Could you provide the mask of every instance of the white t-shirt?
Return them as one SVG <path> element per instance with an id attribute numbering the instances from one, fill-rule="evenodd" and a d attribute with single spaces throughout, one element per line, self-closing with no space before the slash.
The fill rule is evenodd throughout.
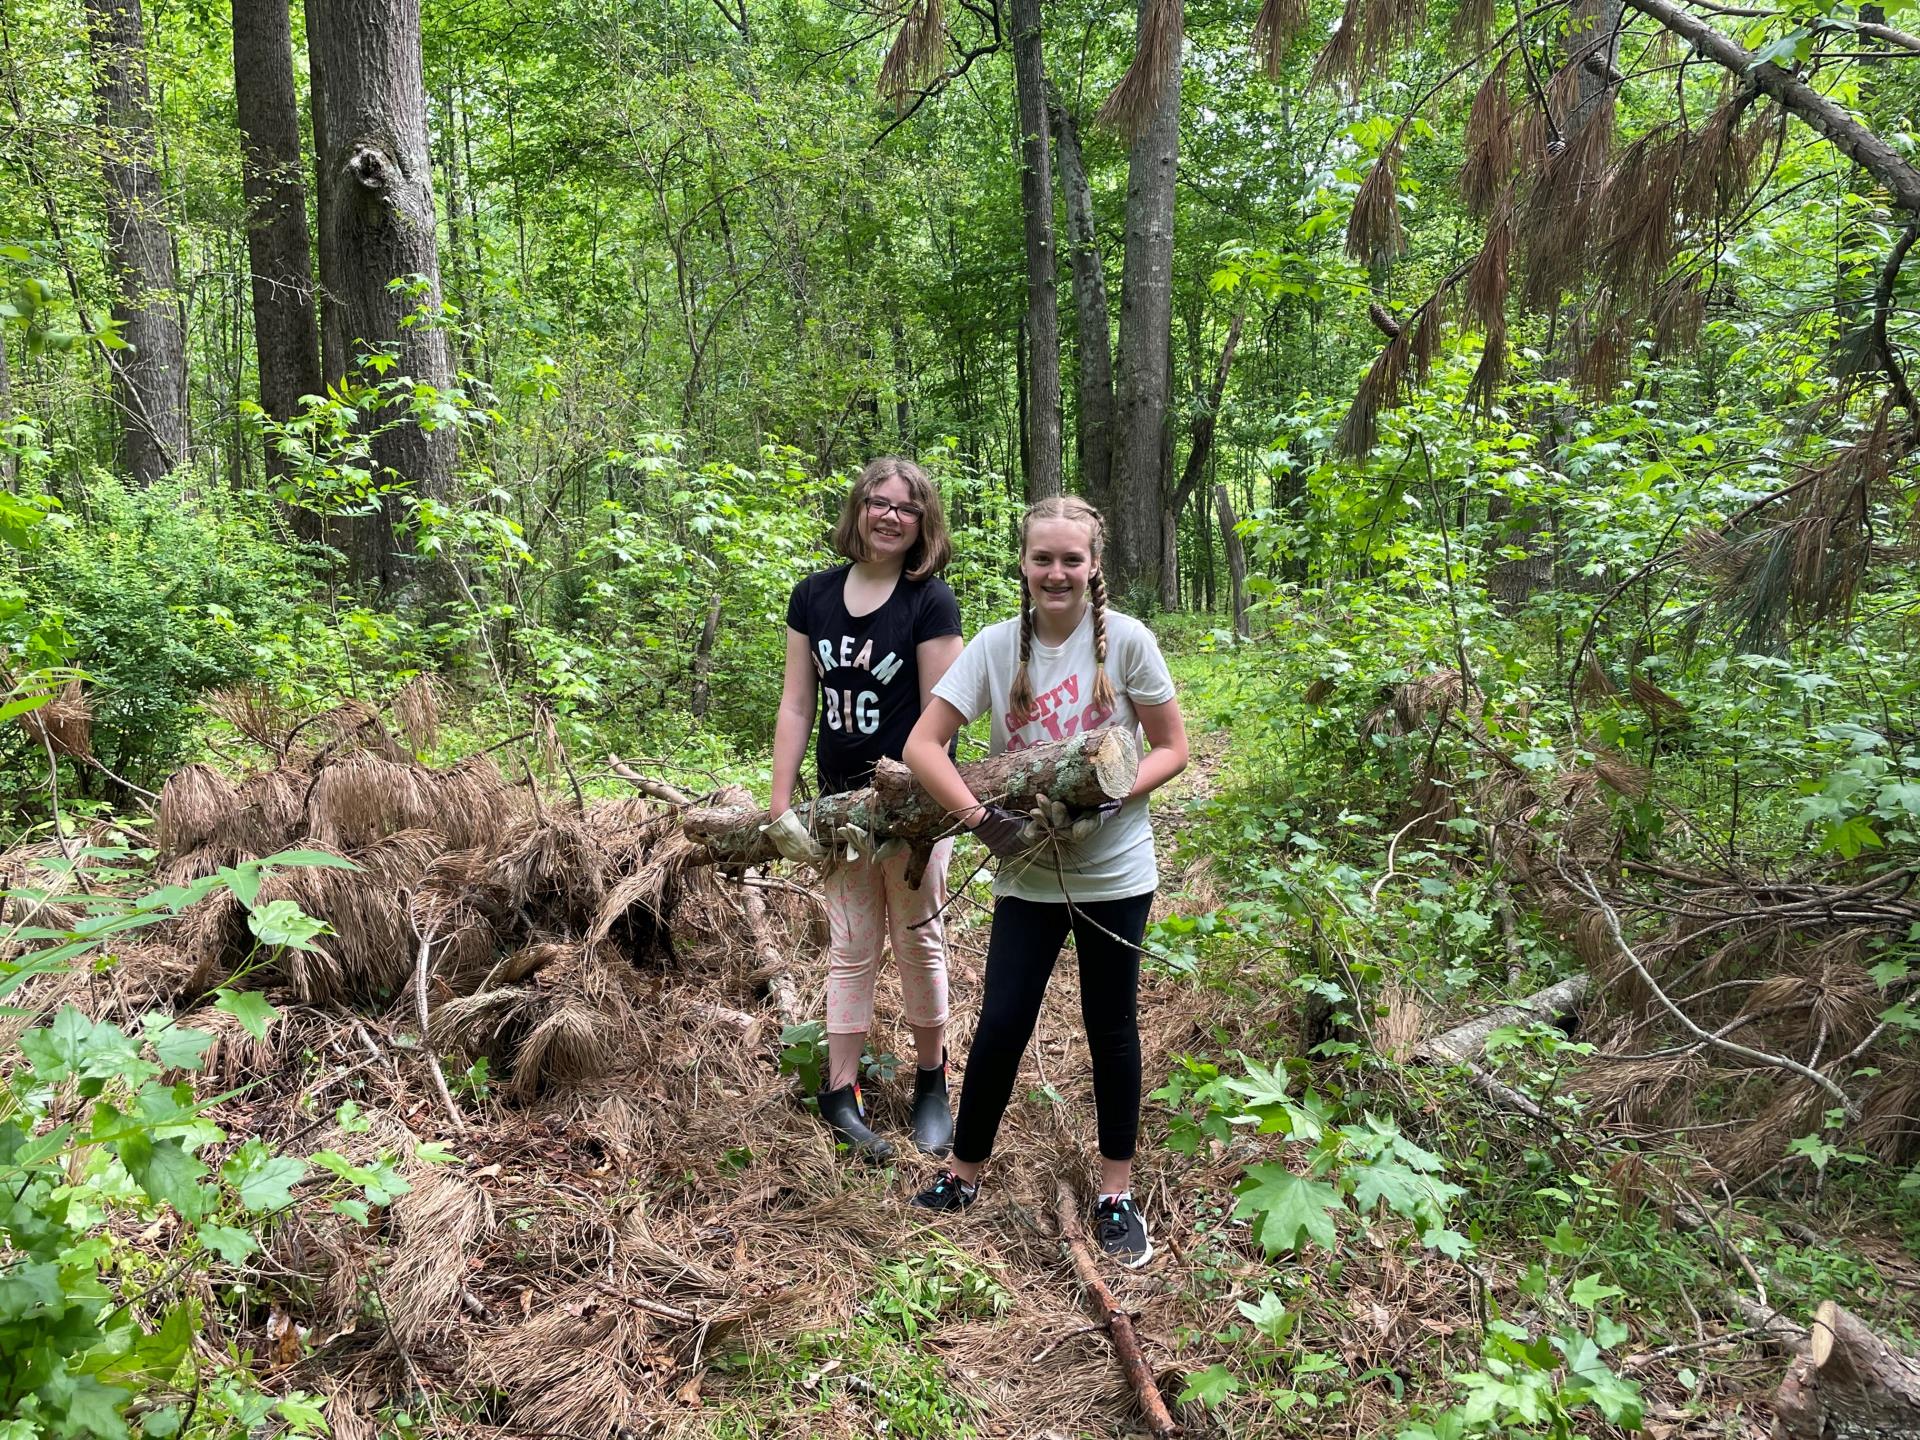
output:
<path id="1" fill-rule="evenodd" d="M 1135 704 L 1162 704 L 1174 698 L 1176 688 L 1152 633 L 1137 620 L 1109 609 L 1106 613 L 1107 673 L 1116 698 L 1111 711 L 1093 705 L 1095 654 L 1090 607 L 1073 634 L 1060 647 L 1047 647 L 1034 638 L 1028 672 L 1035 703 L 1025 715 L 1011 714 L 1010 696 L 1018 664 L 1020 622 L 1008 619 L 980 630 L 931 692 L 954 706 L 969 723 L 984 712 L 991 715 L 991 753 L 1000 754 L 1108 726 L 1126 727 L 1142 741 Z M 1118 813 L 1079 843 L 1043 848 L 1026 862 L 1002 862 L 994 886 L 995 894 L 1042 902 L 1091 902 L 1139 896 L 1157 889 L 1158 877 L 1146 796 L 1127 800 Z"/>

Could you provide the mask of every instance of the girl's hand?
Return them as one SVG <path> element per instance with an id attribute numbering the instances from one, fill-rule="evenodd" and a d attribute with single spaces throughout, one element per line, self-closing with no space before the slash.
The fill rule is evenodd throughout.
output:
<path id="1" fill-rule="evenodd" d="M 995 857 L 1002 859 L 1016 858 L 1025 855 L 1032 846 L 1026 834 L 1029 822 L 996 804 L 981 805 L 982 817 L 969 829 Z"/>
<path id="2" fill-rule="evenodd" d="M 817 863 L 827 859 L 827 851 L 815 841 L 794 810 L 790 808 L 760 828 L 783 858 L 796 863 Z"/>
<path id="3" fill-rule="evenodd" d="M 1109 800 L 1094 808 L 1074 816 L 1064 802 L 1052 801 L 1043 793 L 1037 793 L 1025 831 L 1027 840 L 1036 842 L 1049 840 L 1070 843 L 1082 841 L 1095 832 L 1120 810 L 1123 800 Z"/>

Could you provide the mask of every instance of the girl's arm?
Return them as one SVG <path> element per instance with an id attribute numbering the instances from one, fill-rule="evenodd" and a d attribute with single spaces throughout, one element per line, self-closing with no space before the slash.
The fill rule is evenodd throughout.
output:
<path id="1" fill-rule="evenodd" d="M 1137 777 L 1131 793 L 1132 797 L 1144 796 L 1163 785 L 1184 770 L 1189 760 L 1188 743 L 1183 719 L 1176 698 L 1152 705 L 1135 704 L 1135 710 L 1150 748 L 1141 760 Z"/>
<path id="2" fill-rule="evenodd" d="M 788 626 L 782 693 L 776 717 L 769 815 L 776 819 L 791 807 L 793 793 L 797 785 L 800 766 L 815 719 L 818 684 L 805 635 Z"/>
<path id="3" fill-rule="evenodd" d="M 938 696 L 930 698 L 903 749 L 903 759 L 927 793 L 969 830 L 979 823 L 985 812 L 960 775 L 947 749 L 964 723 L 963 715 L 951 702 Z"/>
<path id="4" fill-rule="evenodd" d="M 916 661 L 919 677 L 920 709 L 923 713 L 931 703 L 933 687 L 945 674 L 964 649 L 963 637 L 957 634 L 932 638 L 921 642 L 916 646 Z"/>

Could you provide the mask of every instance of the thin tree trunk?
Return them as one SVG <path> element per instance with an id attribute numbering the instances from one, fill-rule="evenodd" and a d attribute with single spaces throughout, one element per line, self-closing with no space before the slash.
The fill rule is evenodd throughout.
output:
<path id="1" fill-rule="evenodd" d="M 1011 0 L 1011 22 L 1022 172 L 1021 187 L 1025 238 L 1027 307 L 1024 337 L 1028 348 L 1027 461 L 1027 497 L 1031 501 L 1062 493 L 1062 436 L 1060 352 L 1050 148 L 1048 130 L 1040 0 Z"/>
<path id="2" fill-rule="evenodd" d="M 0 328 L 0 432 L 4 432 L 12 420 L 11 388 L 5 330 Z M 16 476 L 15 460 L 11 454 L 0 453 L 0 488 L 11 490 Z"/>
<path id="3" fill-rule="evenodd" d="M 1179 606 L 1178 529 L 1181 513 L 1206 472 L 1217 430 L 1218 417 L 1226 384 L 1241 335 L 1245 316 L 1244 308 L 1234 315 L 1218 362 L 1210 392 L 1192 421 L 1190 448 L 1180 481 L 1167 499 L 1162 513 L 1161 540 L 1160 595 L 1163 609 L 1174 610 Z"/>
<path id="4" fill-rule="evenodd" d="M 243 186 L 248 208 L 247 239 L 261 407 L 274 422 L 285 422 L 297 411 L 301 398 L 323 390 L 301 158 L 301 137 L 293 68 L 288 0 L 232 0 L 236 111 L 243 142 Z M 270 443 L 265 454 L 266 473 L 274 479 L 286 474 L 287 462 Z"/>
<path id="5" fill-rule="evenodd" d="M 1227 486 L 1223 483 L 1213 486 L 1214 501 L 1228 561 L 1234 629 L 1243 638 L 1250 638 L 1250 628 L 1247 615 L 1246 581 L 1247 571 L 1244 548 L 1237 531 L 1237 521 Z"/>
<path id="6" fill-rule="evenodd" d="M 108 353 L 114 401 L 119 411 L 121 461 L 131 479 L 148 486 L 187 458 L 188 423 L 185 339 L 179 313 L 174 254 L 156 160 L 140 0 L 87 0 L 88 33 L 105 182 L 109 262 L 116 283 L 113 315 L 128 349 Z"/>
<path id="7" fill-rule="evenodd" d="M 1069 239 L 1069 250 L 1078 336 L 1075 447 L 1081 491 L 1102 513 L 1111 513 L 1114 406 L 1110 318 L 1103 262 L 1096 242 L 1092 198 L 1080 152 L 1076 124 L 1070 112 L 1055 99 L 1050 108 L 1059 157 Z"/>
<path id="8" fill-rule="evenodd" d="M 322 283 L 339 312 L 339 337 L 357 351 L 387 350 L 397 357 L 395 373 L 443 391 L 452 377 L 446 334 L 435 324 L 407 323 L 421 307 L 436 315 L 441 302 L 425 101 L 422 81 L 419 0 L 308 0 L 309 41 L 314 57 L 324 137 L 318 160 L 322 198 L 321 263 Z M 372 440 L 373 461 L 382 483 L 403 482 L 419 500 L 444 501 L 451 489 L 455 452 L 454 432 L 404 421 L 381 427 Z M 393 525 L 405 516 L 389 495 L 379 512 L 354 523 L 362 534 L 352 548 L 358 579 L 394 591 L 428 577 L 403 561 L 395 546 Z M 416 286 L 391 287 L 394 279 L 417 281 Z"/>
<path id="9" fill-rule="evenodd" d="M 1180 46 L 1169 46 L 1159 104 L 1135 140 L 1129 155 L 1122 288 L 1115 383 L 1116 415 L 1114 461 L 1114 557 L 1119 590 L 1159 594 L 1162 501 L 1168 490 L 1169 418 L 1174 221 L 1181 80 Z M 1138 36 L 1145 40 L 1151 9 L 1179 0 L 1139 0 Z"/>

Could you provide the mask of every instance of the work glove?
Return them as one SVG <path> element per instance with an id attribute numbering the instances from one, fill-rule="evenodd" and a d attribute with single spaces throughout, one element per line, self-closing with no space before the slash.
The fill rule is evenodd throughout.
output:
<path id="1" fill-rule="evenodd" d="M 761 828 L 781 856 L 796 863 L 818 863 L 828 859 L 828 852 L 815 840 L 794 810 L 790 808 Z"/>
<path id="2" fill-rule="evenodd" d="M 996 804 L 984 804 L 982 819 L 971 828 L 971 832 L 996 858 L 1007 859 L 1022 856 L 1032 847 L 1024 833 L 1029 822 Z"/>
<path id="3" fill-rule="evenodd" d="M 1025 838 L 1030 842 L 1054 841 L 1066 843 L 1076 843 L 1089 837 L 1118 812 L 1124 802 L 1118 799 L 1109 800 L 1092 809 L 1073 815 L 1064 802 L 1051 800 L 1043 793 L 1037 793 L 1024 830 Z"/>
<path id="4" fill-rule="evenodd" d="M 866 860 L 881 865 L 906 849 L 906 841 L 896 838 L 877 839 L 868 829 L 852 824 L 843 824 L 835 830 L 835 841 L 843 847 L 846 861 Z"/>

